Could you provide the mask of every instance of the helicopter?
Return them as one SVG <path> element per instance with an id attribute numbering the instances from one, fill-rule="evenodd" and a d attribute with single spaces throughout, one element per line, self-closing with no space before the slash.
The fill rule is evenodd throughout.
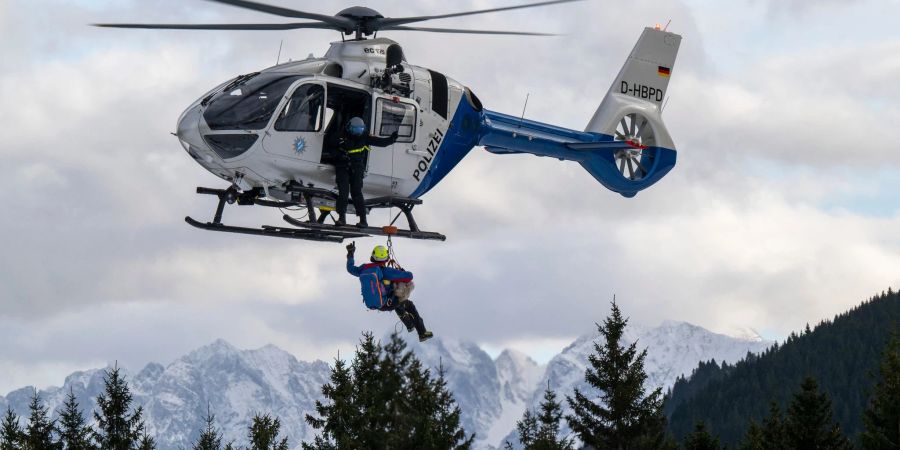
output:
<path id="1" fill-rule="evenodd" d="M 530 154 L 578 163 L 605 188 L 629 198 L 659 181 L 676 165 L 676 147 L 660 115 L 682 36 L 657 26 L 644 29 L 629 56 L 583 132 L 488 110 L 469 87 L 435 70 L 408 63 L 400 43 L 377 35 L 379 31 L 406 31 L 492 35 L 550 36 L 546 33 L 418 27 L 410 23 L 567 3 L 580 0 L 559 0 L 440 15 L 391 18 L 364 6 L 349 7 L 332 16 L 241 0 L 210 1 L 306 22 L 249 24 L 158 24 L 112 23 L 94 25 L 113 28 L 199 30 L 267 30 L 328 29 L 342 32 L 341 41 L 333 42 L 324 56 L 283 63 L 226 81 L 200 97 L 179 116 L 175 134 L 186 152 L 201 166 L 230 184 L 226 189 L 197 187 L 197 193 L 219 197 L 212 222 L 184 218 L 189 225 L 205 230 L 329 242 L 376 235 L 444 241 L 445 235 L 420 229 L 411 211 L 422 202 L 421 197 L 434 188 L 477 145 L 494 154 Z M 384 148 L 373 147 L 369 154 L 363 191 L 366 209 L 391 208 L 392 221 L 386 226 L 361 228 L 338 225 L 333 213 L 337 196 L 333 162 L 339 156 L 333 143 L 351 117 L 363 117 L 370 136 L 387 137 L 396 134 L 396 143 Z M 285 225 L 254 228 L 227 225 L 222 222 L 224 207 L 235 203 L 306 212 L 303 219 L 284 214 Z M 407 229 L 395 226 L 401 215 L 405 217 Z"/>

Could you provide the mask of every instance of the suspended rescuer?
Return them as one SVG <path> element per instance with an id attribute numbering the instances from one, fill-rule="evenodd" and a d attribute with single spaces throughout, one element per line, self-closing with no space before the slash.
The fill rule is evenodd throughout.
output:
<path id="1" fill-rule="evenodd" d="M 346 225 L 346 213 L 348 202 L 348 196 L 352 196 L 354 207 L 359 220 L 358 227 L 368 227 L 366 216 L 365 201 L 362 191 L 363 182 L 370 145 L 381 147 L 392 145 L 397 139 L 399 134 L 395 131 L 389 138 L 381 138 L 368 136 L 366 123 L 359 117 L 353 117 L 347 124 L 338 142 L 338 157 L 335 165 L 338 196 L 336 207 L 339 218 L 335 225 L 342 226 Z"/>
<path id="2" fill-rule="evenodd" d="M 425 328 L 424 322 L 413 303 L 409 298 L 414 287 L 412 273 L 404 270 L 394 268 L 387 265 L 390 258 L 387 248 L 380 245 L 374 248 L 369 263 L 357 267 L 354 260 L 355 242 L 346 246 L 347 250 L 347 271 L 360 279 L 364 304 L 370 309 L 384 311 L 395 311 L 409 332 L 416 330 L 420 341 L 425 341 L 433 337 L 433 333 Z"/>

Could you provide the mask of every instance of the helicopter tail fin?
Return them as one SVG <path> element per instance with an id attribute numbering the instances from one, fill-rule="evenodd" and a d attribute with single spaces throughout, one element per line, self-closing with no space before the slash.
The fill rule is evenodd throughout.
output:
<path id="1" fill-rule="evenodd" d="M 653 122 L 654 129 L 657 140 L 661 137 L 659 131 L 665 131 L 660 115 L 667 95 L 667 90 L 681 40 L 681 36 L 666 31 L 647 27 L 643 32 L 585 131 L 609 135 L 614 135 L 621 119 L 629 109 L 637 109 L 650 115 L 649 119 Z"/>
<path id="2" fill-rule="evenodd" d="M 661 111 L 681 39 L 679 35 L 653 28 L 646 28 L 619 73 L 584 132 L 576 131 L 486 110 L 479 143 L 492 153 L 503 154 L 527 153 L 577 162 L 605 187 L 626 197 L 632 197 L 657 182 L 674 167 L 676 159 L 675 146 L 662 120 Z"/>
<path id="3" fill-rule="evenodd" d="M 658 180 L 674 167 L 676 156 L 674 143 L 662 119 L 662 110 L 668 94 L 668 88 L 682 36 L 655 28 L 646 27 L 612 85 L 586 128 L 586 132 L 599 134 L 632 144 L 633 148 L 615 153 L 614 168 L 622 177 L 617 184 L 620 188 L 610 188 L 627 197 L 633 196 L 637 192 L 628 185 L 636 187 Z M 610 178 L 608 161 L 592 158 L 581 162 L 582 166 L 598 180 Z"/>

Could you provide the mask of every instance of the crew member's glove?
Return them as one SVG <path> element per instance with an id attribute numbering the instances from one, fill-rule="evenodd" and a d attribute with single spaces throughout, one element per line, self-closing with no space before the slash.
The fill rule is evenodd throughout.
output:
<path id="1" fill-rule="evenodd" d="M 346 246 L 347 252 L 347 257 L 348 259 L 353 257 L 355 252 L 356 247 L 355 246 L 355 241 L 352 242 Z"/>

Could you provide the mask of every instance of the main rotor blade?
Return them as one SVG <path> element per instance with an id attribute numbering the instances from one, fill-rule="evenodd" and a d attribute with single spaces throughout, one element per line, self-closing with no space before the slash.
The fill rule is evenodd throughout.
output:
<path id="1" fill-rule="evenodd" d="M 308 28 L 319 29 L 331 29 L 336 28 L 330 24 L 322 23 L 296 23 L 274 24 L 132 24 L 124 23 L 122 24 L 93 24 L 97 27 L 112 28 L 143 29 L 164 29 L 187 30 L 287 30 Z"/>
<path id="2" fill-rule="evenodd" d="M 446 28 L 411 27 L 406 26 L 387 26 L 379 29 L 382 30 L 409 31 L 418 31 L 444 33 L 471 34 L 508 35 L 531 36 L 559 36 L 556 34 L 541 33 L 529 32 L 505 31 L 489 30 L 450 29 Z"/>
<path id="3" fill-rule="evenodd" d="M 207 0 L 213 2 L 225 4 L 238 7 L 280 16 L 285 17 L 316 20 L 330 24 L 341 29 L 352 29 L 354 26 L 354 22 L 346 18 L 307 12 L 264 4 L 256 2 L 244 0 Z"/>
<path id="4" fill-rule="evenodd" d="M 579 1 L 584 0 L 553 0 L 534 3 L 505 7 L 471 11 L 439 15 L 410 17 L 392 18 L 384 18 L 373 21 L 373 28 L 384 29 L 388 26 L 406 24 L 423 21 L 480 14 L 544 6 Z"/>

